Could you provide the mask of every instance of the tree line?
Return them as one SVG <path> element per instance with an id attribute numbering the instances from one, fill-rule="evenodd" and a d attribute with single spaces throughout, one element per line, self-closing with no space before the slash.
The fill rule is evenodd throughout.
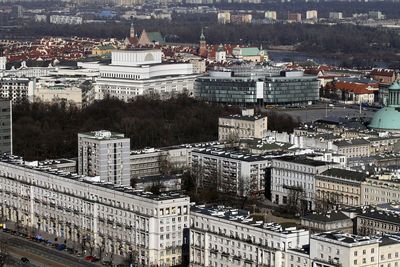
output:
<path id="1" fill-rule="evenodd" d="M 32 103 L 26 102 L 13 105 L 13 148 L 14 154 L 22 156 L 28 160 L 35 160 L 52 159 L 66 157 L 77 157 L 77 136 L 78 132 L 84 132 L 104 129 L 123 133 L 131 139 L 131 149 L 138 149 L 146 147 L 160 147 L 179 144 L 218 140 L 218 117 L 227 115 L 240 113 L 239 107 L 223 105 L 198 101 L 185 95 L 180 95 L 167 100 L 154 99 L 145 97 L 139 97 L 126 103 L 117 99 L 108 98 L 94 103 L 81 109 L 63 102 L 55 103 L 48 103 L 38 102 Z M 270 130 L 291 131 L 299 124 L 290 116 L 271 113 L 268 121 Z"/>

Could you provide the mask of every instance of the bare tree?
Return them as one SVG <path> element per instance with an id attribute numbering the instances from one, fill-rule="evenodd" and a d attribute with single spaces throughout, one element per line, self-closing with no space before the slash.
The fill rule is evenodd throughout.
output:
<path id="1" fill-rule="evenodd" d="M 241 199 L 241 208 L 244 209 L 246 202 L 258 189 L 258 184 L 257 177 L 255 176 L 247 178 L 240 176 L 239 176 L 237 180 L 237 194 Z"/>

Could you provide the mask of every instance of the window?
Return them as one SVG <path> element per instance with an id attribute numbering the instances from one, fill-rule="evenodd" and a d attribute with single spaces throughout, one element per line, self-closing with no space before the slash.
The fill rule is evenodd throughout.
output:
<path id="1" fill-rule="evenodd" d="M 357 251 L 354 251 L 354 256 L 357 256 Z"/>
<path id="2" fill-rule="evenodd" d="M 374 262 L 374 257 L 371 257 L 371 262 Z"/>
<path id="3" fill-rule="evenodd" d="M 354 260 L 354 265 L 357 265 L 357 260 Z"/>

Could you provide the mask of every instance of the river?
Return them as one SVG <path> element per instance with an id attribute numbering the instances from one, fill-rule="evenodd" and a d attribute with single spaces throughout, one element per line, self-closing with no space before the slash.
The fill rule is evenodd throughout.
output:
<path id="1" fill-rule="evenodd" d="M 338 66 L 342 64 L 341 60 L 319 56 L 313 56 L 308 54 L 296 52 L 288 51 L 268 51 L 268 53 L 270 60 L 278 62 L 303 62 L 308 60 L 308 59 L 312 60 L 321 65 L 325 65 Z M 382 61 L 376 61 L 374 67 L 381 68 L 388 68 L 389 64 L 388 62 Z"/>

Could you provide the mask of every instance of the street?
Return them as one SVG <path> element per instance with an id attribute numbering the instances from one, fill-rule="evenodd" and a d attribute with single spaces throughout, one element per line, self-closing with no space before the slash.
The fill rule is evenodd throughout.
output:
<path id="1" fill-rule="evenodd" d="M 11 255 L 12 256 L 18 259 L 25 257 L 29 259 L 31 265 L 27 264 L 21 266 L 52 266 L 57 267 L 72 266 L 76 267 L 95 266 L 98 265 L 93 263 L 82 258 L 79 258 L 68 254 L 64 251 L 59 251 L 54 248 L 46 246 L 46 245 L 28 240 L 21 237 L 14 236 L 8 233 L 0 232 L 0 241 L 6 244 L 8 250 Z"/>

